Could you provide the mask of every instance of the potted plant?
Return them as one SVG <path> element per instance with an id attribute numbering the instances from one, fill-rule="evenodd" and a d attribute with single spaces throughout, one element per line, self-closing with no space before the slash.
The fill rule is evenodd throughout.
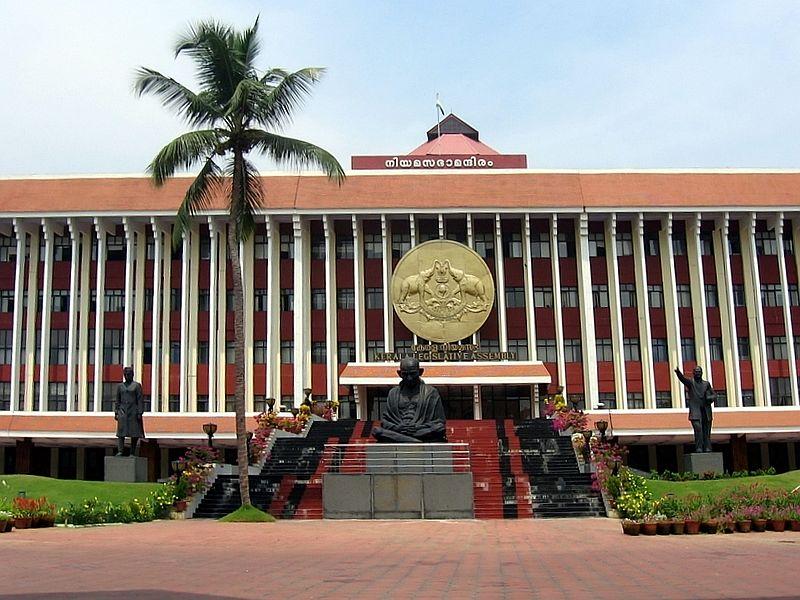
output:
<path id="1" fill-rule="evenodd" d="M 791 530 L 791 531 L 800 532 L 800 505 L 790 507 L 789 512 L 789 519 L 787 522 L 787 528 Z"/>
<path id="2" fill-rule="evenodd" d="M 55 504 L 49 503 L 46 497 L 42 497 L 37 500 L 37 511 L 38 527 L 50 527 L 54 526 L 56 517 L 56 508 Z"/>
<path id="3" fill-rule="evenodd" d="M 622 519 L 621 522 L 623 533 L 626 535 L 638 536 L 640 533 L 640 523 L 634 520 L 630 519 Z"/>
<path id="4" fill-rule="evenodd" d="M 185 476 L 180 475 L 176 480 L 174 484 L 174 496 L 175 498 L 174 505 L 176 512 L 184 512 L 187 507 L 187 497 L 189 490 L 189 485 Z"/>
<path id="5" fill-rule="evenodd" d="M 733 511 L 732 515 L 737 532 L 738 531 L 742 533 L 747 533 L 751 531 L 751 525 L 752 525 L 750 517 L 745 514 L 744 509 Z"/>
<path id="6" fill-rule="evenodd" d="M 16 497 L 13 501 L 13 511 L 15 516 L 14 521 L 14 526 L 18 529 L 26 529 L 31 527 L 33 519 L 36 514 L 38 509 L 36 500 L 32 498 L 20 497 Z"/>
<path id="7" fill-rule="evenodd" d="M 9 523 L 13 518 L 13 513 L 6 511 L 0 511 L 0 533 L 6 532 L 6 528 Z"/>
<path id="8" fill-rule="evenodd" d="M 658 520 L 656 515 L 646 514 L 643 518 L 640 530 L 643 535 L 647 535 L 652 536 L 656 535 L 658 531 Z"/>
<path id="9" fill-rule="evenodd" d="M 773 507 L 768 513 L 767 525 L 772 531 L 779 532 L 785 532 L 787 516 L 787 511 L 780 507 Z"/>
<path id="10" fill-rule="evenodd" d="M 750 517 L 752 525 L 751 526 L 751 531 L 758 532 L 764 532 L 766 529 L 767 521 L 764 517 L 764 511 L 763 507 L 759 505 L 745 507 L 745 514 Z"/>
<path id="11" fill-rule="evenodd" d="M 684 517 L 685 533 L 691 535 L 699 534 L 702 515 L 699 510 L 690 510 L 686 512 Z"/>
<path id="12" fill-rule="evenodd" d="M 657 528 L 657 535 L 668 535 L 671 533 L 672 525 L 672 521 L 663 514 L 660 513 L 653 516 L 656 520 Z"/>
<path id="13" fill-rule="evenodd" d="M 720 521 L 720 527 L 723 533 L 734 533 L 736 530 L 736 521 L 733 512 L 729 512 L 721 516 Z"/>

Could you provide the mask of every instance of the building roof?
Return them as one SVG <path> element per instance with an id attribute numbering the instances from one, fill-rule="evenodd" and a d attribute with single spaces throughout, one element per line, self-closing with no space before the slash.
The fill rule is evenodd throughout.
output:
<path id="1" fill-rule="evenodd" d="M 410 152 L 409 156 L 428 155 L 498 155 L 498 152 L 482 142 L 472 139 L 462 134 L 454 133 L 444 134 L 440 136 L 436 137 L 432 140 L 424 143 Z"/>
<path id="2" fill-rule="evenodd" d="M 310 174 L 297 175 L 277 174 L 263 177 L 266 193 L 264 209 L 278 211 L 359 211 L 382 210 L 402 212 L 412 209 L 439 211 L 443 209 L 488 210 L 518 209 L 547 210 L 586 210 L 723 209 L 783 208 L 796 209 L 800 204 L 800 171 L 773 172 L 732 170 L 728 171 L 651 172 L 644 171 L 612 172 L 575 171 L 570 172 L 521 170 L 497 171 L 484 169 L 456 172 L 439 170 L 406 172 L 364 171 L 350 173 L 343 185 L 338 186 L 322 175 Z M 0 214 L 25 216 L 129 214 L 150 215 L 174 213 L 191 181 L 189 177 L 174 178 L 161 189 L 154 188 L 146 176 L 12 179 L 0 179 Z M 221 197 L 210 210 L 224 210 L 227 204 Z"/>
<path id="3" fill-rule="evenodd" d="M 460 134 L 479 142 L 479 131 L 452 113 L 450 113 L 436 125 L 432 127 L 428 130 L 427 135 L 428 141 L 432 141 L 441 134 Z"/>

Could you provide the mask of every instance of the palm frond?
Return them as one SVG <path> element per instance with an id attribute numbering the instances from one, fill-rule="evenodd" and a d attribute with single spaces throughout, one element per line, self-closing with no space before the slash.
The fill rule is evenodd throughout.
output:
<path id="1" fill-rule="evenodd" d="M 173 229 L 173 246 L 177 247 L 181 242 L 183 234 L 190 226 L 191 217 L 201 210 L 206 210 L 210 208 L 215 196 L 221 196 L 225 193 L 226 181 L 220 168 L 214 161 L 213 156 L 206 160 L 204 165 L 189 187 L 177 212 L 175 225 Z"/>
<path id="2" fill-rule="evenodd" d="M 147 171 L 151 176 L 155 185 L 160 186 L 179 169 L 188 169 L 201 160 L 218 153 L 221 148 L 219 132 L 215 130 L 200 130 L 187 132 L 174 139 L 162 148 L 147 168 Z"/>
<path id="3" fill-rule="evenodd" d="M 169 108 L 173 108 L 193 126 L 210 124 L 220 117 L 221 111 L 215 106 L 212 95 L 207 92 L 195 93 L 175 80 L 147 67 L 140 67 L 136 72 L 134 84 L 134 93 L 140 97 L 146 94 L 151 94 L 160 98 L 163 105 Z"/>
<path id="4" fill-rule="evenodd" d="M 291 122 L 295 110 L 299 108 L 306 97 L 310 95 L 313 85 L 320 81 L 325 72 L 324 68 L 311 67 L 292 72 L 288 72 L 281 69 L 271 69 L 260 79 L 268 91 L 257 98 L 257 104 L 258 112 L 255 118 L 265 127 L 284 127 Z"/>
<path id="5" fill-rule="evenodd" d="M 191 26 L 185 35 L 180 38 L 175 48 L 176 57 L 183 52 L 193 59 L 197 68 L 198 77 L 204 90 L 215 90 L 222 103 L 226 103 L 231 97 L 239 81 L 246 75 L 247 69 L 237 55 L 233 45 L 235 34 L 232 28 L 213 21 L 204 21 Z"/>
<path id="6" fill-rule="evenodd" d="M 254 64 L 256 57 L 260 54 L 261 46 L 257 36 L 260 17 L 258 15 L 252 27 L 234 35 L 234 44 L 237 49 L 240 59 L 248 69 L 254 71 Z"/>
<path id="7" fill-rule="evenodd" d="M 318 167 L 330 178 L 341 185 L 345 178 L 344 170 L 333 155 L 313 144 L 307 142 L 261 130 L 250 129 L 244 132 L 249 145 L 255 150 L 272 158 L 277 162 L 300 168 L 311 167 Z"/>

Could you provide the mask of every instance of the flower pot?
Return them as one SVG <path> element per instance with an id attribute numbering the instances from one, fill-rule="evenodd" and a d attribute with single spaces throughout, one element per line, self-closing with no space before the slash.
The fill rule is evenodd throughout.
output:
<path id="1" fill-rule="evenodd" d="M 736 532 L 736 523 L 732 520 L 728 521 L 721 522 L 723 533 L 730 534 Z"/>
<path id="2" fill-rule="evenodd" d="M 14 519 L 12 518 L 6 522 L 4 531 L 7 533 L 12 531 L 12 530 L 14 526 Z"/>
<path id="3" fill-rule="evenodd" d="M 691 535 L 698 534 L 700 530 L 700 521 L 694 520 L 685 520 L 685 533 Z"/>
<path id="4" fill-rule="evenodd" d="M 32 521 L 33 520 L 29 517 L 24 518 L 18 517 L 14 519 L 14 526 L 18 529 L 27 529 L 31 527 Z"/>
<path id="5" fill-rule="evenodd" d="M 770 530 L 777 532 L 781 532 L 785 531 L 786 524 L 786 520 L 782 519 L 768 519 L 768 526 Z"/>
<path id="6" fill-rule="evenodd" d="M 669 535 L 671 532 L 672 521 L 659 521 L 657 524 L 657 535 Z"/>
<path id="7" fill-rule="evenodd" d="M 51 516 L 44 516 L 40 518 L 40 521 L 39 526 L 43 528 L 50 527 L 54 527 L 55 523 L 55 517 Z"/>
<path id="8" fill-rule="evenodd" d="M 653 536 L 657 534 L 657 528 L 658 522 L 646 522 L 641 524 L 641 528 L 640 530 L 643 535 Z"/>
<path id="9" fill-rule="evenodd" d="M 37 516 L 31 518 L 31 528 L 39 528 L 42 526 L 41 523 L 41 517 Z"/>
<path id="10" fill-rule="evenodd" d="M 682 521 L 673 521 L 671 525 L 672 531 L 673 534 L 680 535 L 684 534 L 685 530 L 685 522 L 681 520 Z"/>
<path id="11" fill-rule="evenodd" d="M 0 520 L 0 533 L 4 533 L 6 530 L 7 520 Z"/>
<path id="12" fill-rule="evenodd" d="M 717 519 L 709 519 L 702 522 L 701 528 L 705 533 L 714 534 L 718 532 L 719 523 Z"/>
<path id="13" fill-rule="evenodd" d="M 186 510 L 187 506 L 187 501 L 185 500 L 179 500 L 174 502 L 174 505 L 176 512 L 183 512 Z"/>
<path id="14" fill-rule="evenodd" d="M 752 524 L 750 520 L 746 520 L 742 521 L 738 521 L 736 524 L 737 530 L 742 533 L 747 533 L 751 531 L 751 526 Z"/>
<path id="15" fill-rule="evenodd" d="M 623 533 L 626 535 L 638 536 L 640 532 L 640 524 L 636 522 L 632 521 L 623 521 L 622 524 Z"/>
<path id="16" fill-rule="evenodd" d="M 787 527 L 792 531 L 796 532 L 800 532 L 800 520 L 792 520 L 788 522 Z"/>
<path id="17" fill-rule="evenodd" d="M 755 532 L 764 532 L 766 528 L 767 523 L 767 519 L 752 519 L 752 526 L 751 530 Z"/>

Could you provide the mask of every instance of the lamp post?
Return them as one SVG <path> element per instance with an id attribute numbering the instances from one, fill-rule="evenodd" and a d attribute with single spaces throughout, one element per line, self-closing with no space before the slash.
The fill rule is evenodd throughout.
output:
<path id="1" fill-rule="evenodd" d="M 303 403 L 309 405 L 310 407 L 311 403 L 311 400 L 312 388 L 305 388 L 303 389 L 304 397 Z"/>
<path id="2" fill-rule="evenodd" d="M 274 408 L 276 401 L 277 400 L 273 397 L 269 397 L 266 399 L 266 403 L 268 407 L 270 413 L 274 412 Z"/>
<path id="3" fill-rule="evenodd" d="M 582 432 L 585 442 L 583 450 L 584 451 L 585 465 L 588 467 L 591 461 L 591 451 L 590 444 L 592 436 L 591 430 L 586 430 Z"/>
<path id="4" fill-rule="evenodd" d="M 216 432 L 218 427 L 215 423 L 211 422 L 209 423 L 203 424 L 203 429 L 204 433 L 208 436 L 208 446 L 213 448 L 213 437 Z"/>
<path id="5" fill-rule="evenodd" d="M 608 422 L 604 420 L 598 420 L 595 424 L 597 428 L 600 433 L 601 441 L 606 442 L 606 433 L 608 426 Z"/>
<path id="6" fill-rule="evenodd" d="M 610 429 L 610 435 L 614 436 L 613 435 L 613 423 L 611 410 L 610 406 L 606 407 L 605 403 L 599 401 L 596 408 L 600 410 L 608 408 L 608 426 Z"/>

